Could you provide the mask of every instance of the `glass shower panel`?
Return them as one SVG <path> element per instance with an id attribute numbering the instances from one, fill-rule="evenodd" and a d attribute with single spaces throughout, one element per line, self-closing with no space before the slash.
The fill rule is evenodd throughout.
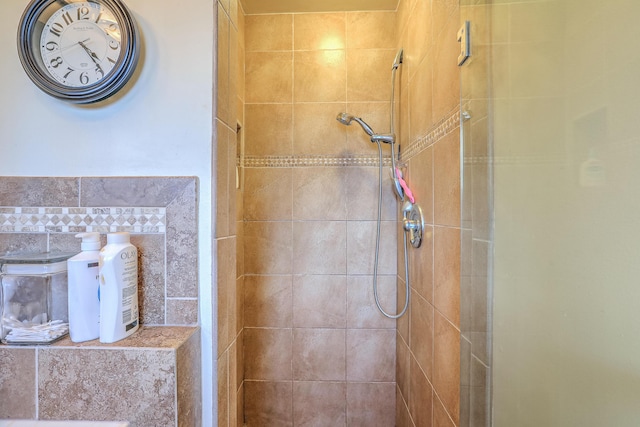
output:
<path id="1" fill-rule="evenodd" d="M 462 167 L 461 280 L 461 320 L 461 367 L 460 426 L 490 427 L 490 403 L 491 331 L 489 277 L 492 248 L 491 173 L 492 175 L 490 130 L 491 119 L 490 100 L 490 47 L 491 9 L 488 1 L 462 0 L 461 5 L 461 28 L 467 20 L 470 26 L 471 56 L 461 67 L 461 115 Z"/>
<path id="2" fill-rule="evenodd" d="M 640 2 L 579 0 L 494 1 L 492 8 L 492 82 L 494 211 L 495 215 L 493 277 L 493 350 L 492 355 L 493 423 L 494 427 L 637 426 L 640 419 L 640 163 L 640 121 L 638 117 L 640 50 L 636 48 L 640 39 Z"/>

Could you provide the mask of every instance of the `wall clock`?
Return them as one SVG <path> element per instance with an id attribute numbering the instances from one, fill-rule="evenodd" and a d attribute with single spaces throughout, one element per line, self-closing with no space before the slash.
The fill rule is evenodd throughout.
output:
<path id="1" fill-rule="evenodd" d="M 135 19 L 121 0 L 32 0 L 23 13 L 18 30 L 18 55 L 28 77 L 44 92 L 56 98 L 75 103 L 92 103 L 106 99 L 120 90 L 132 76 L 138 63 L 140 47 L 139 32 Z"/>

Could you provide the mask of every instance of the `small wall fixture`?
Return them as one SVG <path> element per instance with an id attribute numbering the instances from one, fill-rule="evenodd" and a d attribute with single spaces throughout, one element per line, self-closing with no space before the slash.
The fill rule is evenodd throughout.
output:
<path id="1" fill-rule="evenodd" d="M 458 66 L 462 66 L 467 60 L 471 54 L 470 31 L 470 21 L 465 21 L 463 25 L 459 30 L 457 34 L 457 40 L 460 44 L 460 54 L 458 57 Z"/>
<path id="2" fill-rule="evenodd" d="M 420 206 L 409 201 L 405 201 L 402 208 L 403 216 L 403 229 L 408 235 L 410 241 L 413 247 L 416 248 L 420 247 L 425 226 L 423 214 Z"/>

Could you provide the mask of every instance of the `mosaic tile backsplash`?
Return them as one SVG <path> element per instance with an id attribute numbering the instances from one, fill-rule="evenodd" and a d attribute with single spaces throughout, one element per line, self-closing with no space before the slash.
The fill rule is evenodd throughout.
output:
<path id="1" fill-rule="evenodd" d="M 102 233 L 103 244 L 107 243 L 105 233 L 124 231 L 131 232 L 131 240 L 139 251 L 139 294 L 141 323 L 148 325 L 196 325 L 198 321 L 197 240 L 197 179 L 193 177 L 107 177 L 73 178 L 0 177 L 0 254 L 23 252 L 79 251 L 79 239 L 75 238 L 76 233 L 96 231 Z"/>
<path id="2" fill-rule="evenodd" d="M 162 207 L 143 208 L 139 207 L 126 208 L 120 207 L 93 207 L 89 208 L 67 207 L 1 207 L 0 212 L 0 232 L 55 232 L 70 233 L 93 232 L 108 233 L 125 231 L 132 233 L 158 233 L 162 234 L 166 232 L 166 208 Z"/>

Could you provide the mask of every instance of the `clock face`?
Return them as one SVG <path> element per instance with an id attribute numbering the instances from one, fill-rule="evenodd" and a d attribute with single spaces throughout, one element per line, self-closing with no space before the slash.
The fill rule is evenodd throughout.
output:
<path id="1" fill-rule="evenodd" d="M 56 11 L 47 21 L 41 34 L 40 43 L 40 52 L 46 70 L 53 79 L 64 86 L 79 88 L 92 85 L 104 79 L 113 69 L 121 53 L 121 34 L 119 25 L 113 13 L 99 4 L 87 2 L 78 2 L 68 4 Z"/>
<path id="2" fill-rule="evenodd" d="M 89 103 L 98 102 L 110 97 L 122 89 L 134 74 L 140 54 L 139 30 L 135 20 L 122 0 L 31 0 L 24 12 L 18 30 L 18 56 L 27 75 L 37 87 L 46 93 L 58 99 L 75 103 Z"/>

